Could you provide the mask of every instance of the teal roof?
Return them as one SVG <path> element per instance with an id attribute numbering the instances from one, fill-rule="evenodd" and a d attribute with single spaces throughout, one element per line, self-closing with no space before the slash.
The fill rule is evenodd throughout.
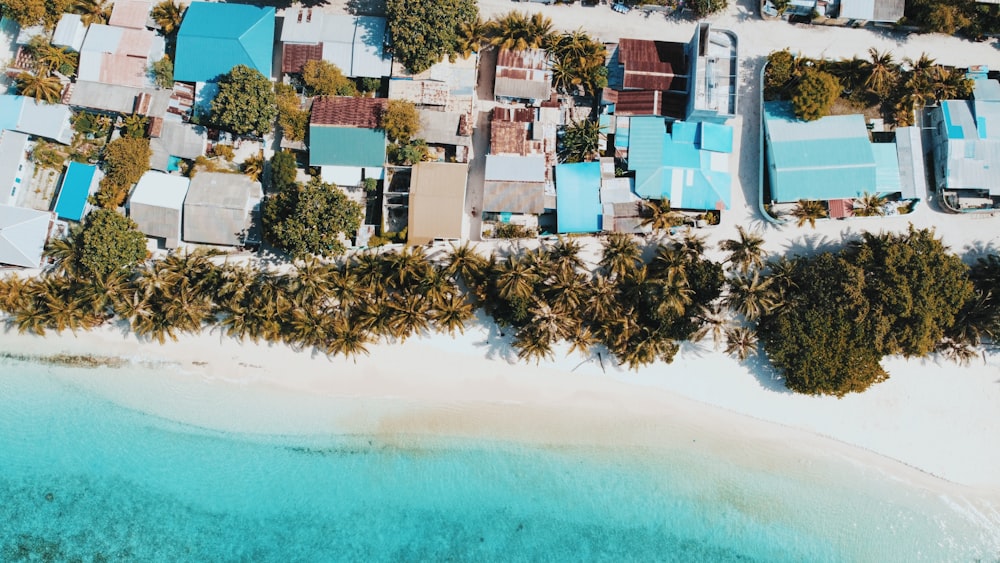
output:
<path id="1" fill-rule="evenodd" d="M 91 187 L 97 170 L 96 166 L 75 162 L 71 162 L 64 177 L 56 203 L 55 210 L 58 217 L 65 220 L 80 221 L 83 217 Z"/>
<path id="2" fill-rule="evenodd" d="M 874 194 L 877 190 L 875 158 L 864 117 L 858 114 L 852 115 L 828 116 L 812 121 L 803 121 L 794 116 L 789 102 L 769 102 L 764 104 L 771 200 L 779 202 L 790 202 L 802 199 L 821 200 L 855 198 L 866 192 Z"/>
<path id="3" fill-rule="evenodd" d="M 0 95 L 0 130 L 15 130 L 17 129 L 24 98 L 20 96 L 4 95 Z"/>
<path id="4" fill-rule="evenodd" d="M 889 194 L 902 191 L 901 184 L 899 162 L 897 148 L 895 143 L 873 143 L 872 146 L 876 164 L 876 188 L 879 193 L 885 193 Z"/>
<path id="5" fill-rule="evenodd" d="M 628 167 L 636 173 L 636 193 L 642 197 L 654 199 L 668 199 L 674 208 L 701 210 L 726 209 L 730 208 L 732 177 L 729 170 L 729 154 L 732 150 L 732 127 L 705 123 L 676 121 L 671 123 L 671 132 L 667 134 L 665 120 L 659 117 L 632 117 L 630 127 Z"/>
<path id="6" fill-rule="evenodd" d="M 601 231 L 602 226 L 602 208 L 600 198 L 601 176 L 600 163 L 596 162 L 558 164 L 555 168 L 557 229 L 559 233 L 585 233 Z"/>
<path id="7" fill-rule="evenodd" d="M 258 7 L 244 4 L 193 2 L 187 9 L 177 37 L 176 58 L 174 65 L 174 80 L 189 82 L 210 82 L 227 73 L 235 66 L 242 64 L 260 71 L 266 77 L 271 77 L 275 24 L 275 11 L 273 7 Z"/>
<path id="8" fill-rule="evenodd" d="M 384 165 L 386 154 L 386 141 L 384 131 L 374 129 L 312 125 L 310 129 L 309 148 L 309 164 L 313 166 L 334 165 L 339 166 L 380 167 Z"/>

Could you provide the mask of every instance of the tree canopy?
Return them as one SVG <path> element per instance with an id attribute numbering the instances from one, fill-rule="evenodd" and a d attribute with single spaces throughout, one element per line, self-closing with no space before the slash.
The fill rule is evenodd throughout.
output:
<path id="1" fill-rule="evenodd" d="M 410 71 L 416 73 L 425 70 L 443 58 L 459 53 L 460 48 L 459 33 L 459 26 L 476 21 L 478 10 L 475 0 L 388 0 L 386 6 L 388 23 L 393 45 L 394 57 Z"/>
<path id="2" fill-rule="evenodd" d="M 352 200 L 335 185 L 325 183 L 314 177 L 307 185 L 293 184 L 285 187 L 278 193 L 267 198 L 264 205 L 264 233 L 270 243 L 290 253 L 294 258 L 299 259 L 314 255 L 329 257 L 341 255 L 346 249 L 340 237 L 352 236 L 360 226 L 363 212 L 360 204 Z"/>
<path id="3" fill-rule="evenodd" d="M 4 0 L 1 6 L 3 14 L 14 20 L 22 27 L 27 27 L 38 24 L 43 24 L 48 28 L 54 27 L 63 13 L 69 11 L 73 0 Z"/>
<path id="4" fill-rule="evenodd" d="M 146 258 L 147 254 L 145 236 L 137 230 L 135 222 L 111 209 L 96 209 L 88 215 L 82 234 L 82 242 L 79 255 L 81 265 L 95 276 L 101 276 L 117 271 L 127 270 Z"/>
<path id="5" fill-rule="evenodd" d="M 219 92 L 211 103 L 211 122 L 223 129 L 239 134 L 251 134 L 257 136 L 263 136 L 270 132 L 277 114 L 276 97 L 270 80 L 258 71 L 244 65 L 237 65 L 219 81 Z"/>
<path id="6" fill-rule="evenodd" d="M 811 67 L 805 71 L 792 96 L 792 107 L 795 114 L 801 119 L 808 121 L 816 120 L 829 114 L 833 104 L 840 95 L 842 88 L 840 82 L 831 74 Z"/>
<path id="7" fill-rule="evenodd" d="M 96 197 L 98 205 L 107 208 L 115 208 L 121 206 L 132 184 L 136 183 L 149 168 L 149 162 L 151 155 L 149 139 L 140 137 L 125 135 L 108 143 L 104 150 L 103 156 L 105 177 L 101 180 L 100 189 Z"/>
<path id="8" fill-rule="evenodd" d="M 275 88 L 277 108 L 277 122 L 281 128 L 282 136 L 291 141 L 304 141 L 309 122 L 309 111 L 302 108 L 298 94 L 292 86 L 284 84 L 277 84 Z"/>
<path id="9" fill-rule="evenodd" d="M 332 63 L 322 59 L 307 61 L 303 67 L 302 76 L 307 96 L 330 96 L 334 95 L 345 96 L 352 96 L 357 94 L 357 89 L 354 81 L 343 75 L 341 69 Z"/>
<path id="10" fill-rule="evenodd" d="M 415 138 L 420 130 L 420 117 L 413 103 L 403 100 L 389 100 L 386 111 L 381 114 L 381 125 L 390 141 L 404 144 Z"/>

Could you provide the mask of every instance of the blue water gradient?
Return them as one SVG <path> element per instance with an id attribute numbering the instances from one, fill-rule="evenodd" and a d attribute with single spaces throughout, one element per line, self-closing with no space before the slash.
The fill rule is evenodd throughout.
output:
<path id="1" fill-rule="evenodd" d="M 410 436 L 394 437 L 391 443 L 374 437 L 234 435 L 191 427 L 129 410 L 65 383 L 57 368 L 0 359 L 0 509 L 0 560 L 71 561 L 859 561 L 967 560 L 989 554 L 988 533 L 971 525 L 934 496 L 859 472 L 824 481 L 819 468 L 756 470 L 732 466 L 695 449 L 575 448 Z"/>

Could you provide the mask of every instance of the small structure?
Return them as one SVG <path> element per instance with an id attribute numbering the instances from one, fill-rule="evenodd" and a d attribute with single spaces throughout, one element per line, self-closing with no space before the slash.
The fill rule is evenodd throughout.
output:
<path id="1" fill-rule="evenodd" d="M 385 18 L 369 16 L 337 15 L 310 8 L 299 8 L 286 11 L 282 28 L 281 40 L 283 44 L 282 61 L 282 72 L 297 73 L 308 60 L 326 60 L 339 67 L 345 76 L 378 78 L 391 75 L 393 59 L 384 52 L 387 26 Z"/>
<path id="2" fill-rule="evenodd" d="M 97 191 L 100 180 L 104 174 L 96 166 L 75 162 L 71 162 L 68 167 L 63 179 L 53 210 L 60 219 L 78 222 L 82 220 L 89 208 L 88 198 Z"/>
<path id="3" fill-rule="evenodd" d="M 538 215 L 546 210 L 546 172 L 545 157 L 541 155 L 523 156 L 495 155 L 491 154 L 486 156 L 484 183 L 483 212 L 509 213 Z"/>
<path id="4" fill-rule="evenodd" d="M 68 106 L 61 104 L 50 104 L 22 96 L 0 95 L 0 130 L 4 129 L 18 131 L 29 135 L 46 138 L 67 145 L 72 141 L 73 133 L 71 122 L 72 111 Z"/>
<path id="5" fill-rule="evenodd" d="M 381 128 L 381 116 L 387 108 L 387 100 L 375 98 L 333 97 L 318 97 L 313 101 L 309 133 L 309 166 L 319 166 L 324 181 L 346 186 L 359 185 L 364 178 L 383 179 L 386 154 L 386 134 Z"/>
<path id="6" fill-rule="evenodd" d="M 87 33 L 87 27 L 83 24 L 81 15 L 65 13 L 61 17 L 54 31 L 51 43 L 53 46 L 66 48 L 73 51 L 80 52 Z"/>
<path id="7" fill-rule="evenodd" d="M 583 162 L 557 165 L 555 172 L 557 199 L 556 198 L 557 229 L 559 233 L 589 233 L 602 231 L 602 206 L 600 198 L 601 184 L 601 166 L 599 162 Z"/>
<path id="8" fill-rule="evenodd" d="M 125 28 L 141 30 L 145 30 L 152 6 L 152 2 L 148 0 L 115 0 L 111 15 L 108 21 L 109 25 Z"/>
<path id="9" fill-rule="evenodd" d="M 98 82 L 78 81 L 70 86 L 63 100 L 74 106 L 124 114 L 136 113 L 140 115 L 152 117 L 162 117 L 167 114 L 171 103 L 171 91 L 147 86 L 142 88 L 129 86 L 107 84 Z"/>
<path id="10" fill-rule="evenodd" d="M 208 140 L 206 127 L 175 121 L 158 120 L 159 126 L 157 131 L 151 130 L 150 147 L 151 151 L 150 162 L 150 168 L 166 172 L 172 171 L 172 167 L 176 167 L 176 159 L 183 159 L 192 160 L 205 154 Z"/>
<path id="11" fill-rule="evenodd" d="M 4 205 L 0 205 L 0 264 L 29 268 L 40 268 L 45 245 L 47 241 L 52 221 L 52 213 L 23 208 Z"/>
<path id="12" fill-rule="evenodd" d="M 174 80 L 186 82 L 213 82 L 237 65 L 244 65 L 257 70 L 267 77 L 271 77 L 275 23 L 275 11 L 273 7 L 258 7 L 246 4 L 226 3 L 192 2 L 186 10 L 185 16 L 177 35 L 176 58 L 174 65 Z"/>
<path id="13" fill-rule="evenodd" d="M 165 47 L 163 38 L 144 28 L 135 29 L 99 24 L 91 24 L 88 29 L 86 38 L 80 51 L 78 77 L 80 81 L 140 88 L 153 86 L 148 69 L 149 65 L 163 56 Z"/>
<path id="14" fill-rule="evenodd" d="M 733 149 L 733 131 L 729 126 L 705 122 L 666 121 L 657 117 L 632 117 L 630 121 L 628 161 L 629 169 L 635 171 L 635 191 L 641 197 L 655 199 L 668 199 L 673 208 L 695 210 L 729 210 L 731 191 L 730 157 Z"/>
<path id="15" fill-rule="evenodd" d="M 191 181 L 184 203 L 183 240 L 187 242 L 231 246 L 242 246 L 253 221 L 253 215 L 262 198 L 261 184 L 241 174 L 214 172 L 200 172 Z"/>
<path id="16" fill-rule="evenodd" d="M 426 244 L 436 239 L 463 239 L 463 221 L 468 170 L 468 164 L 436 162 L 422 162 L 413 166 L 411 174 L 408 219 L 408 244 L 413 245 Z"/>
<path id="17" fill-rule="evenodd" d="M 498 57 L 494 87 L 494 94 L 496 98 L 502 98 L 527 101 L 532 103 L 549 99 L 552 85 L 552 73 L 549 54 L 543 49 L 531 49 L 519 51 L 504 49 L 499 52 Z"/>
<path id="18" fill-rule="evenodd" d="M 27 155 L 29 151 L 29 142 L 28 135 L 19 132 L 7 130 L 0 130 L 0 205 L 13 205 L 16 201 L 18 193 L 27 188 L 31 178 L 24 174 L 28 162 Z"/>
<path id="19" fill-rule="evenodd" d="M 129 215 L 136 222 L 139 230 L 149 237 L 162 238 L 166 249 L 176 248 L 181 240 L 182 218 L 185 200 L 191 182 L 185 177 L 150 171 L 145 173 L 137 184 L 129 199 Z"/>
<path id="20" fill-rule="evenodd" d="M 858 22 L 870 22 L 895 23 L 904 17 L 905 0 L 840 0 L 840 9 L 838 18 Z"/>

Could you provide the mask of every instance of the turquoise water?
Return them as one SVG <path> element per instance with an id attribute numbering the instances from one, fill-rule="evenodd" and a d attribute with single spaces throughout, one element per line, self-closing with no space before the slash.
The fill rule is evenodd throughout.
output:
<path id="1" fill-rule="evenodd" d="M 65 369 L 0 360 L 0 507 L 0 560 L 69 561 L 914 561 L 961 561 L 997 557 L 993 529 L 977 524 L 950 506 L 962 499 L 943 499 L 849 466 L 826 467 L 806 460 L 797 468 L 747 469 L 693 449 L 531 447 L 512 443 L 409 437 L 385 443 L 373 437 L 235 435 L 191 427 L 126 409 L 71 384 Z"/>

